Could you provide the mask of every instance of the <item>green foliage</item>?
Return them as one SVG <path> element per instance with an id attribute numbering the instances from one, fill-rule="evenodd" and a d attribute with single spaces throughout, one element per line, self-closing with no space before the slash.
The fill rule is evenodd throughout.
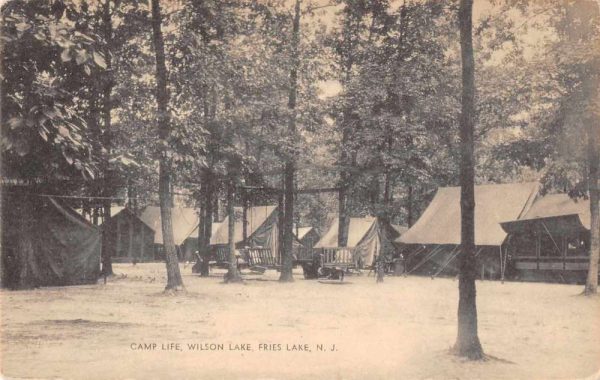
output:
<path id="1" fill-rule="evenodd" d="M 38 180 L 73 175 L 78 172 L 88 179 L 94 176 L 94 164 L 90 159 L 91 144 L 86 123 L 77 107 L 76 87 L 104 62 L 103 55 L 96 49 L 97 35 L 80 32 L 74 20 L 75 16 L 65 11 L 64 3 L 44 1 L 20 2 L 12 1 L 3 6 L 1 31 L 2 39 L 2 143 L 3 169 L 6 176 L 26 180 Z"/>

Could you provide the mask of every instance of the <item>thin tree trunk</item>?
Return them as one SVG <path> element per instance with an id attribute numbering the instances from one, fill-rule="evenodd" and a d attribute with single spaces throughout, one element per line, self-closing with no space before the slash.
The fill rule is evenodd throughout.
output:
<path id="1" fill-rule="evenodd" d="M 460 273 L 459 280 L 458 331 L 454 351 L 457 355 L 474 360 L 481 360 L 484 356 L 478 335 L 475 280 L 476 276 L 475 235 L 474 215 L 475 211 L 474 186 L 474 137 L 475 103 L 474 58 L 472 42 L 472 14 L 473 0 L 461 0 L 459 11 L 460 33 L 462 64 L 462 107 L 460 123 L 461 157 L 460 167 L 461 197 L 461 244 L 462 248 L 459 260 Z"/>
<path id="2" fill-rule="evenodd" d="M 248 210 L 248 202 L 247 195 L 245 191 L 243 191 L 242 196 L 242 205 L 243 213 L 242 217 L 243 221 L 242 228 L 242 237 L 245 244 L 248 237 L 248 214 L 247 216 Z"/>
<path id="3" fill-rule="evenodd" d="M 600 153 L 598 149 L 599 140 L 598 136 L 600 127 L 595 122 L 595 118 L 591 118 L 588 122 L 588 174 L 590 207 L 591 223 L 590 234 L 590 257 L 587 279 L 585 287 L 584 294 L 589 295 L 598 293 L 598 268 L 600 257 L 600 220 L 599 211 L 600 191 L 599 187 L 600 169 Z"/>
<path id="4" fill-rule="evenodd" d="M 229 179 L 227 185 L 227 202 L 228 224 L 228 237 L 229 259 L 229 264 L 228 271 L 225 275 L 225 283 L 236 282 L 243 282 L 237 267 L 237 262 L 235 242 L 235 230 L 234 193 L 235 191 L 233 179 Z"/>
<path id="5" fill-rule="evenodd" d="M 166 290 L 178 290 L 183 287 L 173 234 L 171 208 L 172 197 L 171 196 L 171 180 L 170 176 L 171 168 L 165 151 L 162 148 L 160 152 L 159 175 L 159 199 L 161 212 L 163 241 L 167 273 L 167 281 Z M 168 108 L 169 97 L 167 87 L 167 74 L 165 62 L 164 43 L 161 28 L 162 21 L 159 0 L 152 0 L 152 15 L 153 41 L 155 50 L 156 64 L 156 79 L 157 83 L 156 96 L 158 108 L 158 127 L 159 137 L 161 142 L 166 142 L 170 133 L 170 120 Z"/>
<path id="6" fill-rule="evenodd" d="M 102 194 L 106 197 L 112 196 L 112 187 L 111 174 L 109 164 L 109 157 L 111 150 L 111 112 L 112 108 L 111 99 L 111 94 L 113 85 L 111 48 L 113 31 L 112 26 L 112 19 L 110 9 L 111 0 L 106 0 L 104 4 L 103 15 L 104 36 L 105 40 L 104 53 L 106 64 L 106 72 L 103 93 L 103 119 L 104 123 L 103 140 L 106 153 L 102 160 L 103 172 L 103 190 Z M 113 275 L 112 262 L 112 258 L 113 254 L 109 236 L 110 232 L 108 228 L 102 228 L 102 239 L 101 253 L 102 269 L 102 274 L 105 276 Z M 111 199 L 105 199 L 103 203 L 103 226 L 109 226 L 111 218 Z"/>
<path id="7" fill-rule="evenodd" d="M 212 183 L 213 179 L 211 172 L 207 170 L 202 174 L 202 184 L 200 201 L 201 203 L 201 208 L 199 224 L 198 245 L 198 250 L 200 257 L 192 269 L 193 273 L 200 273 L 201 277 L 207 277 L 209 273 L 210 247 L 210 241 L 212 233 L 213 201 L 213 192 L 215 188 L 214 184 Z"/>
<path id="8" fill-rule="evenodd" d="M 203 249 L 200 253 L 202 260 L 200 273 L 202 277 L 207 277 L 209 274 L 210 246 L 210 242 L 212 235 L 213 192 L 216 186 L 212 183 L 213 179 L 212 175 L 209 171 L 207 174 L 207 191 L 205 195 L 204 214 L 204 244 Z"/>
<path id="9" fill-rule="evenodd" d="M 346 247 L 348 239 L 349 219 L 347 213 L 347 187 L 346 172 L 341 173 L 340 189 L 338 193 L 338 247 Z"/>
<path id="10" fill-rule="evenodd" d="M 409 228 L 413 225 L 413 218 L 414 220 L 413 211 L 413 188 L 412 186 L 408 186 L 408 190 L 407 211 L 407 224 Z"/>
<path id="11" fill-rule="evenodd" d="M 284 184 L 283 186 L 284 181 L 282 179 L 282 191 L 278 193 L 278 245 L 277 243 L 278 251 L 277 253 L 280 263 L 283 255 L 283 239 L 284 241 L 283 234 L 284 228 L 283 226 L 285 217 L 284 216 L 284 190 L 283 192 Z"/>
<path id="12" fill-rule="evenodd" d="M 295 167 L 294 156 L 290 152 L 285 164 L 284 173 L 284 210 L 282 264 L 281 274 L 279 280 L 283 282 L 293 282 L 293 277 L 292 271 L 293 263 L 292 251 L 293 241 L 293 226 L 294 204 L 294 185 Z M 292 41 L 292 67 L 290 73 L 290 89 L 288 103 L 288 107 L 290 114 L 288 129 L 290 135 L 294 136 L 296 129 L 296 106 L 298 81 L 299 57 L 299 52 L 300 12 L 301 0 L 296 0 L 295 5 L 295 14 L 293 22 Z"/>
<path id="13" fill-rule="evenodd" d="M 205 203 L 205 194 L 204 183 L 201 187 L 201 193 L 198 202 L 199 202 L 198 219 L 198 233 L 197 237 L 198 245 L 198 257 L 195 257 L 196 261 L 192 268 L 192 273 L 201 273 L 201 269 L 203 261 L 204 261 L 202 257 L 203 251 L 206 244 L 204 239 L 206 234 L 205 231 L 206 222 L 205 220 L 206 216 Z"/>

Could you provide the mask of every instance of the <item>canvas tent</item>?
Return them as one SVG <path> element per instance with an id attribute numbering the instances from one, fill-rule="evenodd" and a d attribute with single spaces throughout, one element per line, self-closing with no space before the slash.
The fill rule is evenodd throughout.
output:
<path id="1" fill-rule="evenodd" d="M 184 242 L 191 234 L 198 224 L 198 217 L 196 209 L 190 208 L 174 207 L 171 210 L 174 241 L 179 251 L 178 255 L 181 259 L 181 246 Z M 163 259 L 164 257 L 162 223 L 160 207 L 154 206 L 149 206 L 144 209 L 140 215 L 140 219 L 147 225 L 154 230 L 154 243 L 158 258 Z"/>
<path id="2" fill-rule="evenodd" d="M 314 227 L 294 227 L 294 231 L 298 240 L 304 247 L 311 248 L 320 240 L 320 236 Z"/>
<path id="3" fill-rule="evenodd" d="M 2 286 L 16 288 L 27 286 L 60 286 L 93 283 L 97 281 L 100 271 L 101 237 L 100 229 L 90 223 L 78 213 L 59 200 L 49 197 L 3 194 L 2 221 Z M 23 228 L 23 222 L 31 224 L 27 228 Z M 27 245 L 29 249 L 23 249 L 23 244 Z M 28 217 L 25 213 L 30 213 Z"/>
<path id="4" fill-rule="evenodd" d="M 239 207 L 234 207 L 235 223 L 235 234 L 234 239 L 237 249 L 248 248 L 268 248 L 277 262 L 279 255 L 279 219 L 276 205 L 268 205 L 266 206 L 257 206 L 248 208 L 246 213 L 247 224 L 246 237 L 244 240 L 243 229 L 243 208 Z M 229 220 L 227 216 L 220 224 L 216 232 L 212 234 L 210 242 L 211 248 L 213 252 L 228 249 L 228 226 Z M 301 243 L 295 238 L 293 242 L 293 249 L 301 248 Z"/>
<path id="5" fill-rule="evenodd" d="M 354 249 L 354 255 L 355 261 L 359 261 L 363 264 L 358 266 L 367 266 L 372 264 L 375 256 L 380 256 L 389 257 L 393 256 L 395 249 L 392 242 L 399 235 L 391 226 L 381 221 L 375 217 L 354 217 L 350 219 L 348 229 L 348 238 L 346 247 Z M 329 228 L 323 235 L 321 239 L 315 244 L 314 248 L 338 248 L 339 219 L 334 219 Z"/>
<path id="6" fill-rule="evenodd" d="M 103 225 L 103 228 L 108 228 L 109 233 L 108 238 L 108 244 L 110 244 L 114 262 L 130 262 L 134 261 L 141 262 L 154 260 L 154 246 L 155 232 L 153 228 L 147 224 L 129 208 L 125 207 L 111 217 L 110 222 Z"/>
<path id="7" fill-rule="evenodd" d="M 247 209 L 247 222 L 246 231 L 247 235 L 245 241 L 243 234 L 243 207 L 234 207 L 235 223 L 235 233 L 234 240 L 237 248 L 243 248 L 244 246 L 272 248 L 273 252 L 278 252 L 278 227 L 277 223 L 278 219 L 277 211 L 277 206 L 271 205 L 261 206 L 251 207 Z M 229 217 L 227 216 L 219 225 L 216 231 L 212 235 L 210 241 L 210 246 L 224 246 L 228 244 L 228 229 Z"/>
<path id="8" fill-rule="evenodd" d="M 507 250 L 510 260 L 507 267 L 510 276 L 528 279 L 538 279 L 567 281 L 584 279 L 589 263 L 590 217 L 590 201 L 582 199 L 578 200 L 571 199 L 567 194 L 552 194 L 541 197 L 535 201 L 530 210 L 518 219 L 502 223 L 502 228 L 508 233 Z"/>
<path id="9" fill-rule="evenodd" d="M 407 271 L 411 272 L 432 275 L 457 273 L 458 265 L 456 258 L 460 251 L 461 230 L 460 187 L 441 187 L 427 208 L 415 224 L 395 241 L 407 259 Z M 517 219 L 529 210 L 538 192 L 538 183 L 516 183 L 514 184 L 495 184 L 475 186 L 475 242 L 477 249 L 476 253 L 481 264 L 484 275 L 500 277 L 502 271 L 501 260 L 501 248 L 507 236 L 500 223 L 504 221 Z"/>
<path id="10" fill-rule="evenodd" d="M 399 225 L 391 224 L 391 227 L 400 235 L 401 235 L 408 231 L 409 228 L 408 227 L 403 225 Z"/>

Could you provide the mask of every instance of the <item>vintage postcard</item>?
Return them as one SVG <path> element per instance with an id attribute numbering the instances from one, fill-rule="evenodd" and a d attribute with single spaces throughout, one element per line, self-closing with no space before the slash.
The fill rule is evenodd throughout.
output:
<path id="1" fill-rule="evenodd" d="M 598 294 L 600 243 L 600 0 L 2 0 L 0 28 L 0 227 L 0 375 L 10 379 L 600 379 L 600 298 Z"/>

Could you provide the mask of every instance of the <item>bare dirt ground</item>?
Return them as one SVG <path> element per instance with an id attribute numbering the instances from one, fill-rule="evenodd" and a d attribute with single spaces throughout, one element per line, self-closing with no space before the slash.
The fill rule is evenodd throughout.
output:
<path id="1" fill-rule="evenodd" d="M 456 335 L 457 281 L 450 279 L 418 277 L 387 277 L 383 284 L 376 284 L 374 277 L 360 276 L 347 277 L 344 285 L 320 283 L 314 280 L 303 280 L 299 271 L 293 284 L 278 284 L 276 271 L 251 277 L 243 284 L 222 284 L 222 271 L 216 270 L 209 279 L 191 275 L 191 267 L 183 268 L 186 295 L 169 296 L 161 293 L 166 282 L 164 264 L 152 264 L 116 264 L 114 272 L 128 276 L 97 285 L 1 292 L 1 370 L 4 377 L 15 378 L 121 379 L 242 379 L 320 378 L 335 379 L 559 379 L 596 378 L 600 364 L 600 297 L 590 298 L 579 296 L 582 286 L 534 283 L 477 282 L 480 336 L 485 352 L 499 359 L 473 363 L 463 361 L 447 353 Z M 213 350 L 199 350 L 205 345 L 213 345 Z"/>

